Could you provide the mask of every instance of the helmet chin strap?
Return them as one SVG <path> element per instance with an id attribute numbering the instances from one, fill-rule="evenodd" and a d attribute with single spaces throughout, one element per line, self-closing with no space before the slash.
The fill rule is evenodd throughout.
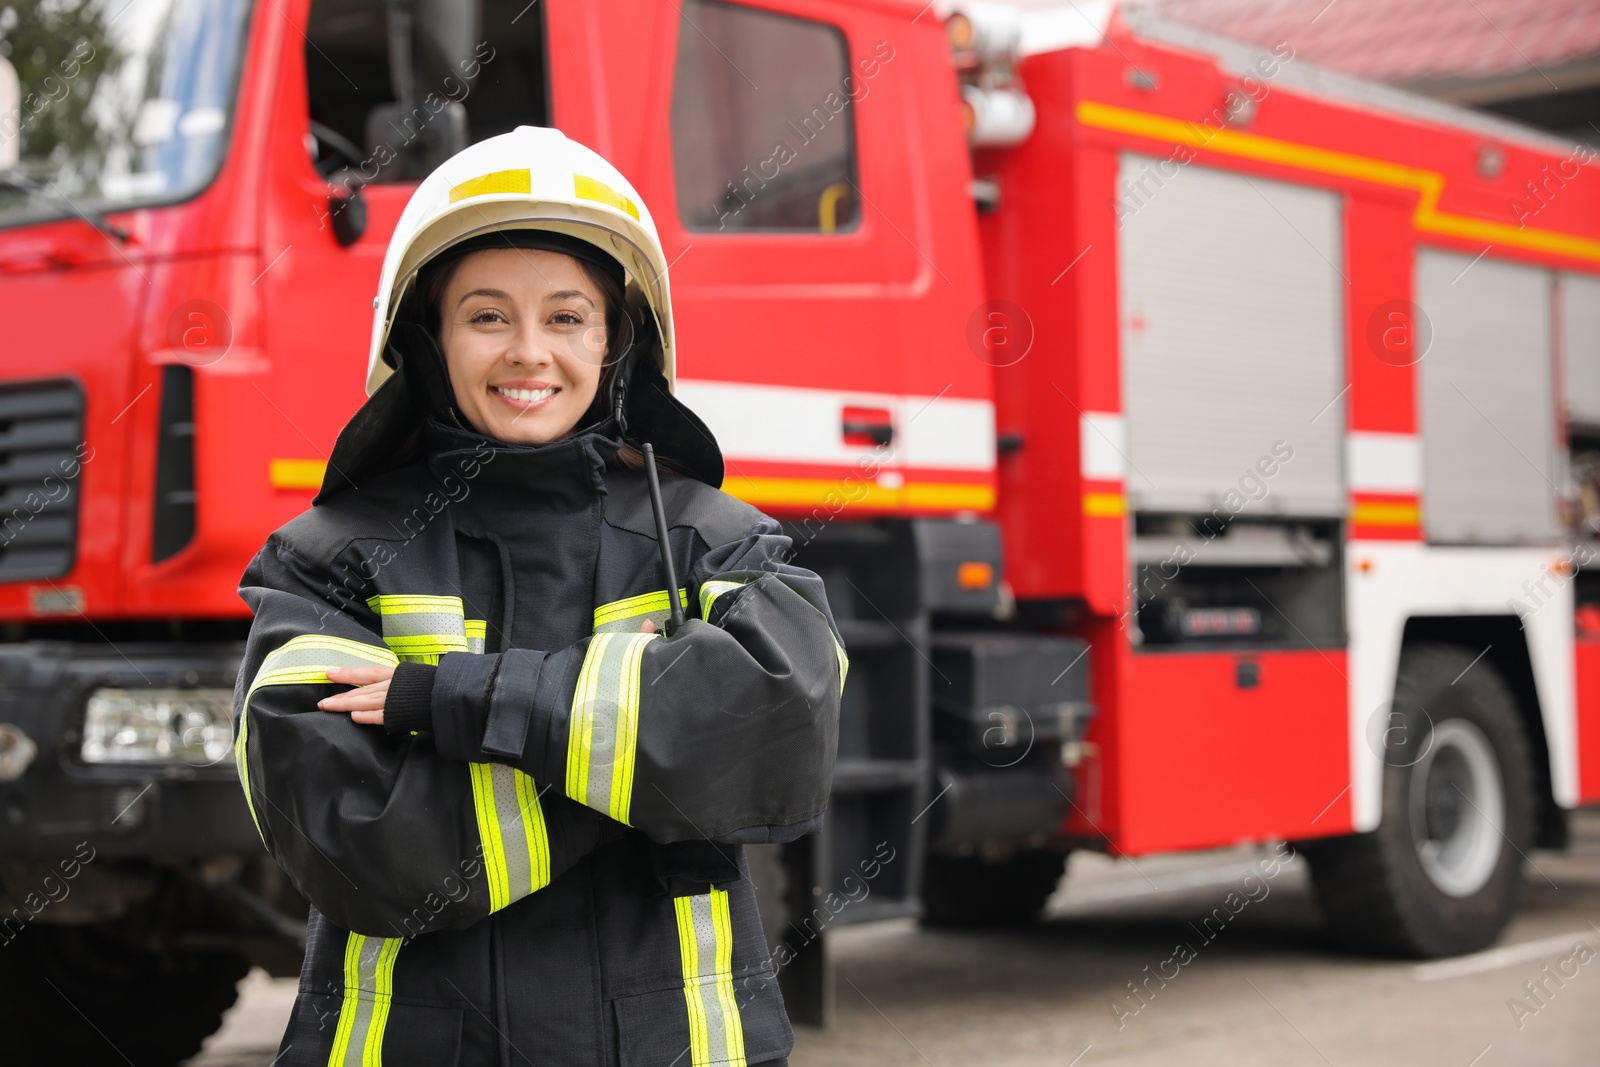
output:
<path id="1" fill-rule="evenodd" d="M 613 406 L 613 416 L 617 423 L 619 434 L 626 437 L 627 427 L 625 406 L 628 383 L 628 373 L 631 369 L 629 362 L 629 353 L 625 353 L 621 358 L 614 377 L 613 390 L 614 395 Z"/>

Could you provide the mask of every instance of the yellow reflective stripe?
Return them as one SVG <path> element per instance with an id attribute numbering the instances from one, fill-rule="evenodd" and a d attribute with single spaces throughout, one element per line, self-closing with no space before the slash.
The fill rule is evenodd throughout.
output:
<path id="1" fill-rule="evenodd" d="M 484 862 L 490 897 L 490 912 L 499 910 L 510 904 L 510 887 L 497 811 L 493 799 L 493 788 L 490 765 L 485 763 L 468 763 L 474 797 L 475 812 L 483 850 Z"/>
<path id="2" fill-rule="evenodd" d="M 389 650 L 354 640 L 321 634 L 307 634 L 294 637 L 265 657 L 246 694 L 240 714 L 239 732 L 234 745 L 236 764 L 250 813 L 265 846 L 265 837 L 254 804 L 250 786 L 247 752 L 250 701 L 255 691 L 263 686 L 298 684 L 333 684 L 325 672 L 334 667 L 395 666 L 399 660 Z"/>
<path id="3" fill-rule="evenodd" d="M 490 894 L 490 911 L 497 911 L 549 884 L 551 875 L 548 833 L 534 780 L 519 770 L 499 763 L 469 763 L 476 815 Z"/>
<path id="4" fill-rule="evenodd" d="M 396 957 L 403 941 L 397 938 L 386 938 L 383 943 L 375 983 L 372 1021 L 364 1044 L 363 1067 L 382 1067 L 382 1042 L 393 997 L 393 970 Z"/>
<path id="5" fill-rule="evenodd" d="M 384 640 L 395 653 L 405 660 L 437 664 L 439 657 L 450 651 L 469 651 L 461 597 L 423 594 L 380 594 L 368 598 L 366 604 L 382 618 Z"/>
<path id="6" fill-rule="evenodd" d="M 717 945 L 716 965 L 717 971 L 716 991 L 721 1001 L 726 1045 L 728 1051 L 727 1062 L 734 1067 L 746 1067 L 742 1025 L 732 980 L 731 952 L 733 939 L 727 891 L 713 889 L 710 894 L 712 909 L 716 927 Z"/>
<path id="7" fill-rule="evenodd" d="M 643 616 L 655 615 L 664 620 L 670 613 L 670 603 L 667 590 L 661 589 L 601 605 L 594 610 L 593 623 L 594 632 L 623 629 L 622 624 Z M 679 593 L 680 604 L 686 609 L 689 605 L 688 588 L 680 588 Z M 627 628 L 637 630 L 636 625 Z"/>
<path id="8" fill-rule="evenodd" d="M 377 594 L 367 599 L 367 605 L 378 614 L 451 613 L 460 613 L 462 608 L 461 597 L 450 595 L 409 594 Z"/>
<path id="9" fill-rule="evenodd" d="M 375 938 L 351 932 L 348 937 L 344 961 L 344 994 L 333 1044 L 328 1062 L 329 1067 L 381 1067 L 383 1037 L 393 993 L 393 968 L 403 940 L 398 938 Z"/>
<path id="10" fill-rule="evenodd" d="M 598 686 L 599 669 L 607 647 L 614 637 L 610 632 L 591 637 L 575 688 L 569 721 L 565 790 L 567 797 L 581 801 L 586 796 L 593 725 L 592 711 Z"/>
<path id="11" fill-rule="evenodd" d="M 406 660 L 423 660 L 431 656 L 427 661 L 436 663 L 439 656 L 452 651 L 468 652 L 468 642 L 464 635 L 454 635 L 445 633 L 385 637 L 385 641 L 398 656 Z"/>
<path id="12" fill-rule="evenodd" d="M 629 820 L 636 751 L 642 660 L 646 643 L 656 635 L 644 634 L 629 639 L 621 669 L 615 731 L 616 735 L 610 792 L 610 805 L 608 813 L 615 820 L 630 825 Z"/>
<path id="13" fill-rule="evenodd" d="M 606 632 L 592 636 L 579 674 L 570 711 L 565 789 L 568 796 L 629 826 L 640 698 L 640 677 L 644 647 L 649 641 L 661 638 L 659 634 Z"/>
<path id="14" fill-rule="evenodd" d="M 625 212 L 636 220 L 640 219 L 639 209 L 631 200 L 608 185 L 588 176 L 574 173 L 575 195 L 580 198 L 588 199 L 609 205 Z"/>
<path id="15" fill-rule="evenodd" d="M 529 167 L 498 171 L 475 177 L 452 187 L 449 196 L 450 203 L 477 196 L 512 193 L 528 194 L 531 189 L 531 175 Z"/>
<path id="16" fill-rule="evenodd" d="M 712 605 L 717 598 L 725 593 L 747 584 L 739 581 L 717 580 L 710 580 L 703 583 L 700 588 L 700 618 L 708 621 Z"/>
<path id="17" fill-rule="evenodd" d="M 519 770 L 513 769 L 516 794 L 529 860 L 529 872 L 530 892 L 535 891 L 549 884 L 551 876 L 550 855 L 547 829 L 534 780 Z"/>
<path id="18" fill-rule="evenodd" d="M 742 1022 L 733 986 L 731 962 L 732 936 L 727 891 L 714 888 L 706 895 L 676 897 L 674 901 L 684 979 L 684 990 L 690 1034 L 691 1067 L 746 1067 Z"/>
<path id="19" fill-rule="evenodd" d="M 464 623 L 464 633 L 467 644 L 467 652 L 482 654 L 486 647 L 487 620 L 466 619 Z"/>
<path id="20" fill-rule="evenodd" d="M 840 693 L 842 695 L 849 666 L 848 658 L 842 645 L 835 638 L 836 651 L 839 667 L 839 675 Z"/>

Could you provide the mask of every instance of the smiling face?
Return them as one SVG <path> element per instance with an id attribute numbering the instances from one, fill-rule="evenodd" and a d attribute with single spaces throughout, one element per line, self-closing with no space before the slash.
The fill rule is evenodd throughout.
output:
<path id="1" fill-rule="evenodd" d="M 439 339 L 457 405 L 475 430 L 511 444 L 538 445 L 558 440 L 574 429 L 596 396 L 607 354 L 606 297 L 576 258 L 558 252 L 508 248 L 473 252 L 463 257 L 450 273 L 439 302 Z"/>

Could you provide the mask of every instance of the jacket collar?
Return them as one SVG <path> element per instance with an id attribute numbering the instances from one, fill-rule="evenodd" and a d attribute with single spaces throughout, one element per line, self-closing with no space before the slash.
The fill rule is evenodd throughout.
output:
<path id="1" fill-rule="evenodd" d="M 576 508 L 585 506 L 604 493 L 604 469 L 622 444 L 609 424 L 547 444 L 535 446 L 510 444 L 469 429 L 450 425 L 433 415 L 423 423 L 425 460 L 432 474 L 443 482 L 448 478 L 471 485 L 491 485 L 534 497 L 548 506 Z"/>

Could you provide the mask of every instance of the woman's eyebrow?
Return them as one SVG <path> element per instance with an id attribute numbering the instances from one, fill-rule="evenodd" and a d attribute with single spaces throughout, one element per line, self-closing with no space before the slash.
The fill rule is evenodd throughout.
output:
<path id="1" fill-rule="evenodd" d="M 458 306 L 470 298 L 476 296 L 481 296 L 496 300 L 510 302 L 512 298 L 505 291 L 486 288 L 478 288 L 470 291 L 462 295 L 458 301 Z M 581 290 L 557 290 L 547 294 L 545 300 L 561 300 L 571 298 L 582 299 L 592 305 L 596 302 L 587 294 Z"/>
<path id="2" fill-rule="evenodd" d="M 570 298 L 579 298 L 593 305 L 594 301 L 584 292 L 577 290 L 559 290 L 547 294 L 546 300 L 560 300 Z"/>
<path id="3" fill-rule="evenodd" d="M 481 296 L 509 302 L 511 298 L 505 291 L 483 288 L 478 288 L 463 294 L 458 301 L 458 306 L 473 296 Z"/>

